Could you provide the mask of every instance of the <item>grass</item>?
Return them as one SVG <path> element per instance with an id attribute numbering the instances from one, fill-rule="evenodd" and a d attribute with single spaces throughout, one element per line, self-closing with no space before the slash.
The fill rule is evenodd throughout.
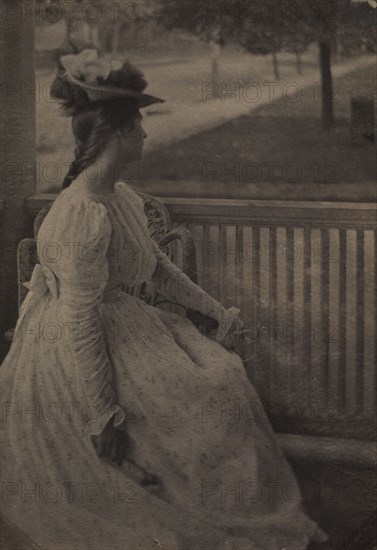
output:
<path id="1" fill-rule="evenodd" d="M 374 71 L 370 68 L 357 70 L 335 80 L 335 111 L 336 119 L 334 127 L 328 132 L 321 127 L 321 104 L 317 97 L 318 89 L 317 84 L 301 91 L 301 97 L 294 101 L 289 101 L 280 95 L 276 100 L 254 111 L 249 115 L 240 117 L 216 128 L 164 147 L 145 156 L 139 178 L 146 180 L 202 181 L 204 186 L 206 182 L 239 183 L 295 183 L 299 185 L 309 185 L 319 183 L 356 183 L 375 180 L 376 174 L 375 145 L 367 141 L 362 145 L 352 144 L 350 128 L 350 96 L 373 96 L 376 84 Z"/>
<path id="2" fill-rule="evenodd" d="M 171 50 L 169 56 L 164 55 L 163 60 L 160 55 L 155 53 L 152 64 L 152 57 L 144 55 L 131 56 L 132 60 L 145 66 L 145 72 L 150 85 L 148 90 L 156 95 L 169 99 L 164 116 L 154 114 L 152 125 L 148 125 L 149 114 L 157 110 L 152 108 L 144 110 L 147 133 L 153 138 L 154 133 L 169 135 L 171 122 L 167 110 L 185 112 L 188 118 L 197 105 L 203 107 L 202 98 L 202 84 L 211 78 L 210 66 L 211 66 L 208 50 L 201 44 L 201 55 L 193 55 L 192 49 L 188 49 L 184 56 L 180 49 Z M 55 70 L 46 60 L 41 59 L 36 73 L 37 93 L 37 159 L 40 166 L 40 171 L 37 184 L 40 192 L 52 192 L 60 188 L 62 180 L 73 155 L 74 143 L 69 119 L 59 116 L 58 103 L 49 99 L 49 88 L 54 79 Z M 247 83 L 256 82 L 263 86 L 263 82 L 272 80 L 272 64 L 269 56 L 253 56 L 227 47 L 221 56 L 220 73 L 223 80 L 243 81 Z M 283 82 L 290 81 L 296 78 L 296 70 L 292 54 L 282 54 L 279 61 Z M 305 74 L 317 66 L 317 50 L 313 48 L 303 56 L 303 70 Z M 156 117 L 160 125 L 154 124 Z"/>

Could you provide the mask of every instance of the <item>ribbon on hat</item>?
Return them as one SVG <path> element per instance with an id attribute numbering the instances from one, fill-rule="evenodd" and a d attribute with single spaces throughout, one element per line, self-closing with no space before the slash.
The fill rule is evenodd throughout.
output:
<path id="1" fill-rule="evenodd" d="M 34 268 L 30 281 L 24 283 L 24 286 L 29 289 L 28 293 L 20 308 L 19 317 L 15 329 L 16 334 L 27 312 L 29 312 L 34 309 L 44 295 L 45 295 L 48 291 L 55 300 L 58 298 L 58 286 L 56 276 L 47 266 L 37 263 Z"/>

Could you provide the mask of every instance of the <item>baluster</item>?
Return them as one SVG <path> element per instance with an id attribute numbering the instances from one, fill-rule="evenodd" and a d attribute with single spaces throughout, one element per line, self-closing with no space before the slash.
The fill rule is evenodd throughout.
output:
<path id="1" fill-rule="evenodd" d="M 254 253 L 253 272 L 253 312 L 253 321 L 258 325 L 260 321 L 260 257 L 261 252 L 260 239 L 260 227 L 256 225 L 253 229 L 253 249 Z"/>
<path id="2" fill-rule="evenodd" d="M 292 402 L 292 391 L 294 387 L 294 377 L 292 364 L 294 356 L 292 352 L 294 331 L 294 311 L 293 307 L 294 301 L 294 263 L 295 259 L 294 240 L 294 231 L 293 227 L 288 227 L 286 233 L 286 246 L 285 250 L 286 258 L 286 305 L 287 303 L 286 318 L 285 343 L 287 350 L 286 356 L 287 360 L 286 374 L 287 378 L 287 393 L 286 398 L 287 402 Z"/>
<path id="3" fill-rule="evenodd" d="M 202 268 L 203 286 L 204 289 L 210 291 L 208 284 L 208 266 L 209 244 L 209 225 L 204 223 L 203 228 L 202 254 L 203 264 Z"/>
<path id="4" fill-rule="evenodd" d="M 190 222 L 187 226 L 192 235 L 195 244 L 196 260 L 197 272 L 198 284 L 203 287 L 203 255 L 202 257 L 203 251 L 203 245 L 202 247 L 203 239 L 203 225 L 195 224 Z"/>
<path id="5" fill-rule="evenodd" d="M 325 399 L 327 411 L 329 398 L 329 341 L 330 337 L 329 330 L 329 266 L 330 257 L 329 236 L 328 229 L 321 229 L 321 243 L 320 250 L 322 262 L 321 263 L 321 321 L 321 357 L 320 366 L 323 374 L 322 379 L 323 385 L 321 394 Z"/>
<path id="6" fill-rule="evenodd" d="M 236 285 L 235 289 L 236 297 L 236 304 L 241 310 L 241 314 L 244 313 L 242 309 L 244 306 L 244 262 L 245 260 L 244 255 L 244 251 L 243 226 L 238 224 L 236 226 L 236 241 L 235 245 L 236 249 Z"/>
<path id="7" fill-rule="evenodd" d="M 346 353 L 346 390 L 347 416 L 354 416 L 356 413 L 356 391 L 357 377 L 356 372 L 361 366 L 357 364 L 356 357 L 357 303 L 357 241 L 356 230 L 350 228 L 347 232 L 347 274 L 346 297 L 347 301 L 346 334 L 346 344 L 347 348 Z"/>
<path id="8" fill-rule="evenodd" d="M 253 342 L 251 355 L 254 368 L 254 378 L 257 389 L 262 401 L 264 401 L 264 395 L 261 383 L 263 379 L 261 372 L 264 368 L 263 360 L 260 353 L 258 353 L 260 349 L 260 272 L 260 227 L 256 225 L 253 229 L 252 241 L 253 245 L 252 282 L 252 323 L 253 327 L 259 327 L 255 331 L 255 342 Z"/>
<path id="9" fill-rule="evenodd" d="M 297 226 L 294 230 L 294 299 L 293 303 L 294 329 L 292 348 L 293 356 L 292 373 L 294 384 L 294 395 L 298 408 L 299 420 L 301 421 L 306 413 L 310 411 L 310 407 L 308 407 L 307 390 L 309 380 L 307 367 L 305 359 L 305 351 L 303 347 L 303 332 L 304 300 L 303 290 L 304 284 L 304 229 Z"/>
<path id="10" fill-rule="evenodd" d="M 269 340 L 269 347 L 268 345 L 270 359 L 269 360 L 269 401 L 272 405 L 275 399 L 276 389 L 273 384 L 276 384 L 274 373 L 276 366 L 274 358 L 274 354 L 277 336 L 275 327 L 277 322 L 277 232 L 276 227 L 270 227 L 269 230 L 269 305 L 270 317 Z"/>
<path id="11" fill-rule="evenodd" d="M 339 393 L 339 360 L 340 347 L 339 297 L 339 275 L 340 263 L 342 259 L 340 255 L 339 234 L 339 229 L 330 229 L 329 234 L 329 322 L 329 398 L 328 413 L 335 415 L 338 419 L 341 409 L 341 399 Z"/>
<path id="12" fill-rule="evenodd" d="M 356 413 L 361 415 L 363 408 L 363 403 L 364 391 L 363 387 L 364 383 L 364 370 L 365 366 L 363 361 L 364 357 L 364 230 L 361 229 L 356 231 L 356 348 L 355 352 L 356 366 L 356 382 L 355 386 L 356 394 Z"/>
<path id="13" fill-rule="evenodd" d="M 219 289 L 220 301 L 224 306 L 228 306 L 228 290 L 225 282 L 226 280 L 226 272 L 228 268 L 227 261 L 227 248 L 226 231 L 226 227 L 223 223 L 219 227 Z"/>
<path id="14" fill-rule="evenodd" d="M 278 227 L 277 230 L 277 287 L 277 337 L 274 350 L 276 391 L 278 397 L 277 402 L 284 405 L 286 402 L 286 396 L 288 392 L 288 382 L 286 374 L 287 350 L 286 334 L 287 328 L 286 317 L 287 319 L 287 286 L 286 273 L 287 275 L 286 231 L 286 227 Z"/>
<path id="15" fill-rule="evenodd" d="M 339 254 L 340 258 L 339 273 L 339 351 L 339 391 L 340 403 L 342 411 L 345 412 L 346 406 L 346 324 L 347 306 L 346 297 L 347 275 L 347 235 L 345 229 L 340 229 L 339 234 Z"/>
<path id="16" fill-rule="evenodd" d="M 363 292 L 363 301 L 364 305 L 363 316 L 363 352 L 362 363 L 364 367 L 362 384 L 363 388 L 362 403 L 362 407 L 363 417 L 372 419 L 375 424 L 376 412 L 376 379 L 377 351 L 375 347 L 377 335 L 376 309 L 377 303 L 377 283 L 376 279 L 377 275 L 376 238 L 377 236 L 374 230 L 365 230 L 363 239 L 364 241 L 364 256 L 363 267 L 364 271 Z"/>
<path id="17" fill-rule="evenodd" d="M 303 336 L 304 360 L 307 366 L 307 372 L 308 376 L 307 385 L 307 398 L 309 402 L 312 397 L 312 363 L 311 359 L 312 351 L 312 337 L 311 314 L 311 274 L 312 258 L 311 235 L 311 229 L 309 226 L 305 226 L 304 231 L 304 269 L 303 292 L 303 310 Z"/>

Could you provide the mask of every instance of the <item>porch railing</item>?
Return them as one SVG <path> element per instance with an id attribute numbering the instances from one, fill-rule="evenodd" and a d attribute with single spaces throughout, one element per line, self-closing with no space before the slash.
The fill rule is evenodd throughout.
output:
<path id="1" fill-rule="evenodd" d="M 250 376 L 264 403 L 276 429 L 290 432 L 365 438 L 374 438 L 376 411 L 376 390 L 377 234 L 377 212 L 375 204 L 351 203 L 249 200 L 163 198 L 176 225 L 183 224 L 191 230 L 196 240 L 200 284 L 227 306 L 234 305 L 240 307 L 246 328 L 239 342 Z"/>
<path id="2" fill-rule="evenodd" d="M 184 225 L 192 231 L 196 244 L 199 283 L 226 306 L 239 306 L 246 329 L 240 337 L 239 345 L 250 377 L 256 387 L 276 430 L 293 433 L 367 439 L 374 439 L 376 414 L 377 270 L 377 206 L 371 203 L 189 198 L 160 197 L 168 208 L 174 225 Z M 47 200 L 37 197 L 29 200 L 29 206 L 35 213 Z M 176 255 L 179 264 L 180 252 L 177 248 Z"/>

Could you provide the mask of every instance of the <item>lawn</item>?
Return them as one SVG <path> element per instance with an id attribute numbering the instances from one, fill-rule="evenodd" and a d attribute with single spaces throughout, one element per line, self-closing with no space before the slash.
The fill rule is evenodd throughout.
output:
<path id="1" fill-rule="evenodd" d="M 172 123 L 172 115 L 177 112 L 190 112 L 198 106 L 203 108 L 202 85 L 210 79 L 210 59 L 207 51 L 203 50 L 200 55 L 194 55 L 192 51 L 187 51 L 184 56 L 179 49 L 170 60 L 156 53 L 154 60 L 147 56 L 143 61 L 142 56 L 131 57 L 131 61 L 140 62 L 149 82 L 148 92 L 167 99 L 167 104 L 163 106 L 164 114 L 156 115 L 154 106 L 143 110 L 145 128 L 149 136 L 147 148 L 156 137 L 163 137 L 162 142 L 169 139 Z M 58 104 L 49 97 L 49 89 L 54 79 L 55 71 L 51 65 L 41 61 L 36 74 L 37 96 L 37 159 L 39 168 L 37 185 L 40 192 L 46 192 L 60 189 L 62 180 L 72 158 L 74 146 L 70 120 L 59 115 Z M 240 81 L 240 74 L 246 82 L 256 82 L 261 84 L 266 80 L 271 80 L 271 59 L 267 56 L 252 56 L 229 48 L 223 51 L 220 67 L 221 77 L 225 80 Z M 282 82 L 291 81 L 297 75 L 292 54 L 280 55 L 280 66 Z M 302 69 L 305 75 L 317 65 L 317 51 L 312 47 L 303 57 Z"/>
<path id="2" fill-rule="evenodd" d="M 352 143 L 350 129 L 350 96 L 374 96 L 376 87 L 376 76 L 371 67 L 354 71 L 335 80 L 335 126 L 328 132 L 321 127 L 321 104 L 318 98 L 318 84 L 300 91 L 297 101 L 290 101 L 278 94 L 275 101 L 260 107 L 246 116 L 242 116 L 213 129 L 193 136 L 150 153 L 144 158 L 139 175 L 140 179 L 147 180 L 200 181 L 205 186 L 206 182 L 221 182 L 231 185 L 235 183 L 292 183 L 299 185 L 374 182 L 376 177 L 375 145 L 366 140 L 364 145 Z M 163 130 L 163 119 L 160 126 Z"/>

